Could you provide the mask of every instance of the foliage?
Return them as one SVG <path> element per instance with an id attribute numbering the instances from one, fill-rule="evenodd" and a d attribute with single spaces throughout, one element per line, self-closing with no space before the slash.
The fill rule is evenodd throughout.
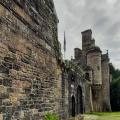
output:
<path id="1" fill-rule="evenodd" d="M 111 106 L 113 111 L 120 111 L 120 70 L 114 68 L 114 67 L 111 63 L 110 67 L 110 71 L 113 77 L 111 84 Z"/>
<path id="2" fill-rule="evenodd" d="M 110 73 L 112 74 L 113 80 L 114 80 L 119 77 L 120 77 L 120 70 L 119 69 L 115 69 L 115 68 L 111 63 L 110 65 Z"/>
<path id="3" fill-rule="evenodd" d="M 48 112 L 45 116 L 45 120 L 59 120 L 57 115 L 49 113 Z"/>
<path id="4" fill-rule="evenodd" d="M 113 82 L 111 84 L 111 102 L 112 110 L 115 111 L 120 111 L 120 77 L 116 78 L 118 79 L 113 80 Z"/>

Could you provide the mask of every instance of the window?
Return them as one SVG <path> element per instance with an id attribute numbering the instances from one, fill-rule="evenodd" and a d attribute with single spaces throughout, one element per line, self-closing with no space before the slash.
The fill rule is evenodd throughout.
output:
<path id="1" fill-rule="evenodd" d="M 100 70 L 100 68 L 101 67 L 97 66 L 97 70 Z"/>
<path id="2" fill-rule="evenodd" d="M 74 82 L 75 82 L 75 75 L 72 74 L 71 77 L 71 81 Z"/>
<path id="3" fill-rule="evenodd" d="M 85 75 L 85 79 L 88 80 L 90 79 L 89 73 L 86 73 Z"/>

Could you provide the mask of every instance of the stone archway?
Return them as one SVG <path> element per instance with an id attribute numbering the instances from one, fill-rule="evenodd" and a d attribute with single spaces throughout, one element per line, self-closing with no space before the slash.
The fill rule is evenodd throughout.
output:
<path id="1" fill-rule="evenodd" d="M 72 117 L 75 117 L 75 98 L 76 97 L 72 96 L 72 109 L 71 114 L 72 112 Z"/>
<path id="2" fill-rule="evenodd" d="M 77 91 L 77 114 L 83 114 L 84 110 L 83 105 L 83 96 L 82 98 L 83 94 L 82 96 L 82 90 L 81 86 L 78 86 Z"/>

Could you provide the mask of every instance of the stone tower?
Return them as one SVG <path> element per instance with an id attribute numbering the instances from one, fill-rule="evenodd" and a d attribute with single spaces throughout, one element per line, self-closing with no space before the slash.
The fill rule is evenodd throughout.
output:
<path id="1" fill-rule="evenodd" d="M 102 102 L 101 98 L 102 99 L 101 97 L 102 93 L 101 94 L 102 86 L 102 81 L 101 66 L 101 51 L 99 47 L 92 47 L 87 53 L 87 65 L 91 67 L 92 67 L 93 71 L 92 87 L 92 93 L 93 105 L 93 109 L 95 112 L 100 111 L 102 111 L 101 100 Z"/>
<path id="2" fill-rule="evenodd" d="M 102 83 L 101 67 L 101 51 L 99 47 L 92 47 L 87 53 L 87 65 L 92 67 L 92 68 L 94 72 L 94 77 L 92 83 L 93 81 L 93 84 L 97 85 L 95 84 L 101 85 Z"/>
<path id="3" fill-rule="evenodd" d="M 109 86 L 110 82 L 110 76 L 109 72 L 110 74 L 109 65 L 109 59 L 108 52 L 107 54 L 103 54 L 102 57 L 102 80 L 103 86 L 102 93 L 103 101 L 102 102 L 103 106 L 104 106 L 102 111 L 111 111 L 110 98 L 110 84 Z"/>
<path id="4" fill-rule="evenodd" d="M 109 89 L 110 84 L 110 80 L 109 65 L 109 61 L 108 54 L 102 55 L 102 52 L 100 48 L 95 45 L 95 41 L 92 37 L 92 30 L 90 29 L 87 30 L 82 32 L 82 53 L 84 62 L 84 66 L 90 66 L 92 69 L 92 86 L 91 84 L 92 94 L 93 110 L 93 111 L 97 112 L 102 111 L 110 111 L 110 87 Z"/>
<path id="5" fill-rule="evenodd" d="M 92 36 L 92 32 L 90 28 L 89 30 L 87 30 L 82 32 L 82 49 L 83 51 L 87 51 L 91 45 Z"/>
<path id="6" fill-rule="evenodd" d="M 92 46 L 93 46 L 95 42 L 92 40 L 92 31 L 93 30 L 89 29 L 88 30 L 81 32 L 82 36 L 82 48 L 83 58 L 84 64 L 87 64 L 87 58 L 86 60 L 87 55 L 86 57 L 87 52 L 91 47 Z"/>

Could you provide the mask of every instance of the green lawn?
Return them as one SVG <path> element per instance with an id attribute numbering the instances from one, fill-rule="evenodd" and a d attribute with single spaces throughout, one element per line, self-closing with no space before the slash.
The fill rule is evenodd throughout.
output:
<path id="1" fill-rule="evenodd" d="M 94 118 L 94 115 L 97 116 L 96 119 L 93 119 L 93 120 L 120 120 L 120 112 L 110 112 L 110 113 L 92 113 L 92 114 L 89 114 L 89 116 L 93 116 L 93 118 Z M 86 119 L 87 120 L 87 119 Z M 89 119 L 90 120 L 90 119 Z M 92 119 L 91 119 L 92 120 Z"/>

